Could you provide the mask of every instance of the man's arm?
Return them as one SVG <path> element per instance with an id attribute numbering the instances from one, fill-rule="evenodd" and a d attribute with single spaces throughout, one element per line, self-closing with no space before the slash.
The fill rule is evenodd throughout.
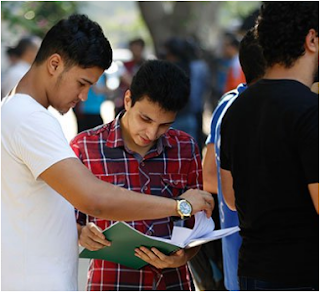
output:
<path id="1" fill-rule="evenodd" d="M 312 200 L 317 213 L 319 214 L 319 183 L 311 183 L 313 184 L 309 184 L 308 187 L 310 194 Z"/>
<path id="2" fill-rule="evenodd" d="M 236 211 L 235 200 L 235 198 L 233 186 L 233 178 L 231 172 L 227 170 L 220 168 L 221 180 L 221 182 L 223 197 L 229 209 Z"/>
<path id="3" fill-rule="evenodd" d="M 215 144 L 217 140 L 217 135 L 221 134 L 216 132 L 216 128 L 220 118 L 223 113 L 223 111 L 227 104 L 230 96 L 234 96 L 234 94 L 225 94 L 221 99 L 221 100 L 214 111 L 212 115 L 211 122 L 211 126 L 210 133 L 206 141 L 207 145 L 207 150 L 204 157 L 203 162 L 203 189 L 213 194 L 218 194 L 218 185 L 217 170 L 216 159 Z"/>
<path id="4" fill-rule="evenodd" d="M 68 158 L 56 163 L 44 171 L 40 176 L 47 184 L 60 194 L 76 208 L 81 211 L 92 216 L 105 219 L 122 221 L 163 218 L 178 215 L 176 209 L 176 201 L 169 199 L 156 196 L 149 196 L 124 189 L 102 181 L 97 178 L 76 158 Z M 213 208 L 213 200 L 211 194 L 198 190 L 189 190 L 181 196 L 189 201 L 193 208 L 193 213 L 204 210 L 209 218 Z"/>
<path id="5" fill-rule="evenodd" d="M 217 194 L 218 189 L 217 176 L 217 169 L 215 157 L 215 151 L 214 144 L 210 142 L 207 146 L 207 150 L 203 160 L 203 188 L 204 190 L 214 194 Z"/>

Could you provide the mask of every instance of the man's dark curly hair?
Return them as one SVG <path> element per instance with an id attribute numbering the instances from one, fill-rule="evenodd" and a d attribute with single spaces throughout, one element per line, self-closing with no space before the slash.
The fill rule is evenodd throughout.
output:
<path id="1" fill-rule="evenodd" d="M 67 19 L 62 19 L 48 31 L 42 42 L 41 46 L 35 59 L 35 64 L 42 64 L 47 58 L 56 53 L 61 56 L 67 68 L 76 65 L 83 68 L 98 67 L 104 69 L 104 70 L 110 67 L 112 60 L 112 50 L 109 42 L 106 37 L 105 37 L 101 28 L 96 22 L 92 21 L 85 15 L 72 15 Z"/>
<path id="2" fill-rule="evenodd" d="M 150 101 L 159 105 L 164 111 L 177 112 L 183 108 L 188 103 L 190 92 L 190 80 L 183 70 L 176 65 L 170 62 L 161 60 L 147 60 L 140 68 L 133 78 L 130 88 L 132 103 L 132 107 L 137 101 L 141 100 L 147 96 Z"/>
<path id="3" fill-rule="evenodd" d="M 269 67 L 278 64 L 284 65 L 285 67 L 290 68 L 298 58 L 305 54 L 304 44 L 305 39 L 310 29 L 314 29 L 318 34 L 319 18 L 319 1 L 283 1 L 277 2 L 269 1 L 271 2 L 265 1 L 261 7 L 257 30 L 258 32 L 258 38 L 263 50 L 264 57 Z"/>

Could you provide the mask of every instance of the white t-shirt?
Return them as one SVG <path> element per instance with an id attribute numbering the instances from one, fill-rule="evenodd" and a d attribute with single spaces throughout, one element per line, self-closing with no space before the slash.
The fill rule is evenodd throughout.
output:
<path id="1" fill-rule="evenodd" d="M 41 173 L 54 164 L 66 158 L 76 157 L 63 134 L 60 124 L 54 116 L 31 97 L 23 94 L 17 94 L 4 100 L 1 107 L 1 120 L 2 124 L 1 143 L 1 150 L 2 160 L 1 167 L 2 193 L 1 216 L 1 262 L 1 270 L 2 290 L 77 290 L 78 252 L 76 223 L 73 206 L 38 177 Z"/>

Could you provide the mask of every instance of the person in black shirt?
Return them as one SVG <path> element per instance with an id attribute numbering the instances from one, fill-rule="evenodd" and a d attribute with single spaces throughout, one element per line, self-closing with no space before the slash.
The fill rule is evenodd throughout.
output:
<path id="1" fill-rule="evenodd" d="M 240 225 L 243 242 L 239 254 L 238 276 L 241 290 L 319 290 L 319 102 L 318 95 L 309 90 L 318 71 L 319 45 L 318 30 L 319 2 L 297 2 L 264 2 L 261 8 L 257 26 L 258 37 L 267 63 L 267 70 L 264 78 L 244 91 L 228 110 L 222 122 L 221 135 L 221 175 L 224 199 L 230 208 L 238 211 Z"/>

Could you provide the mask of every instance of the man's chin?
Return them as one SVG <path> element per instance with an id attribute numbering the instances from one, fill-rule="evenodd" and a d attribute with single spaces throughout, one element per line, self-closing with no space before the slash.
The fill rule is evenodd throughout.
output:
<path id="1" fill-rule="evenodd" d="M 65 115 L 69 110 L 70 109 L 64 110 L 66 109 L 62 110 L 59 109 L 58 111 L 60 114 L 61 115 Z"/>

